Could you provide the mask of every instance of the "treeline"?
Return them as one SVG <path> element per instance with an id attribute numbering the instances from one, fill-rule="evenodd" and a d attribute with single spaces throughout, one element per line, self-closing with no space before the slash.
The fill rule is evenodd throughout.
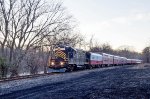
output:
<path id="1" fill-rule="evenodd" d="M 118 47 L 120 48 L 114 49 L 113 49 L 111 45 L 109 43 L 105 43 L 101 44 L 94 40 L 94 35 L 92 35 L 89 41 L 89 51 L 99 53 L 106 53 L 119 56 L 124 57 L 126 57 L 132 59 L 143 59 L 143 54 L 141 53 L 136 52 L 132 46 L 125 45 Z"/>

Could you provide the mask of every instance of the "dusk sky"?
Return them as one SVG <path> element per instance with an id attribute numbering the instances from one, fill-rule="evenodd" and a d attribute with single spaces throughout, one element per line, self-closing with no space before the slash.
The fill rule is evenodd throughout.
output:
<path id="1" fill-rule="evenodd" d="M 78 27 L 80 31 L 84 36 L 85 34 L 87 39 L 89 39 L 94 33 L 94 36 L 95 40 L 101 43 L 109 43 L 115 49 L 119 47 L 119 46 L 126 45 L 133 46 L 135 51 L 137 51 L 141 52 L 141 51 L 145 46 L 150 45 L 150 0 L 62 0 L 64 1 L 64 5 L 67 9 L 70 14 L 72 14 L 77 21 L 78 23 Z"/>

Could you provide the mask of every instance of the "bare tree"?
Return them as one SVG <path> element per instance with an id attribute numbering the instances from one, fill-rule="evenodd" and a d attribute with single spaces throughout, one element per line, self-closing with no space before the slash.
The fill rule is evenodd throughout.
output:
<path id="1" fill-rule="evenodd" d="M 15 0 L 7 0 L 9 1 L 5 0 L 0 0 L 0 11 L 1 17 L 0 15 L 1 20 L 0 18 L 1 25 L 0 32 L 2 36 L 1 39 L 2 37 L 1 42 L 0 40 L 2 54 L 4 54 L 4 48 L 7 42 L 9 34 L 9 27 L 10 21 L 12 17 L 11 18 L 11 13 L 13 9 L 14 3 L 15 5 Z"/>
<path id="2" fill-rule="evenodd" d="M 16 69 L 20 64 L 26 54 L 30 48 L 33 48 L 37 46 L 42 46 L 45 44 L 42 42 L 46 41 L 46 37 L 51 37 L 68 30 L 71 28 L 69 25 L 71 17 L 67 15 L 64 8 L 63 7 L 61 2 L 53 2 L 53 0 L 47 2 L 44 0 L 0 0 L 0 13 L 2 14 L 0 17 L 0 21 L 2 24 L 0 29 L 0 33 L 2 34 L 0 41 L 2 52 L 3 54 L 5 46 L 9 48 L 10 49 L 9 53 L 8 60 L 10 64 L 15 66 L 15 75 L 17 74 L 17 70 Z"/>
<path id="3" fill-rule="evenodd" d="M 93 48 L 92 47 L 90 51 L 94 52 L 103 53 L 108 53 L 112 54 L 113 53 L 113 49 L 112 49 L 111 45 L 110 45 L 107 43 L 101 44 L 101 45 L 98 43 L 97 42 Z"/>
<path id="4" fill-rule="evenodd" d="M 134 51 L 134 47 L 125 45 L 122 45 L 124 46 L 120 46 L 117 50 L 116 49 L 114 53 L 118 55 L 123 56 L 129 58 L 137 58 L 141 59 L 141 53 L 139 53 Z"/>
<path id="5" fill-rule="evenodd" d="M 143 58 L 144 62 L 149 63 L 150 63 L 150 47 L 145 47 L 142 52 L 143 56 Z"/>
<path id="6" fill-rule="evenodd" d="M 89 45 L 89 49 L 92 50 L 93 46 L 94 48 L 93 41 L 94 35 L 92 35 L 90 39 Z"/>
<path id="7" fill-rule="evenodd" d="M 41 64 L 39 62 L 40 58 L 36 52 L 35 51 L 37 50 L 30 50 L 30 53 L 29 51 L 27 58 L 26 56 L 26 61 L 28 66 L 30 70 L 30 74 L 37 74 L 38 72 L 38 66 Z"/>
<path id="8" fill-rule="evenodd" d="M 74 47 L 82 45 L 82 41 L 84 41 L 84 40 L 81 34 L 71 33 L 73 34 L 67 33 L 63 32 L 65 33 L 63 33 L 59 35 L 58 35 L 56 39 L 58 39 L 56 41 L 58 42 L 55 42 L 59 44 L 60 42 L 61 44 Z"/>

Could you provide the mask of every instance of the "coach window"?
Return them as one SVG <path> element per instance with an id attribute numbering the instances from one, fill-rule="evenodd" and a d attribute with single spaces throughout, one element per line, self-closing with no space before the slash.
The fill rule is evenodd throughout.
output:
<path id="1" fill-rule="evenodd" d="M 94 59 L 94 56 L 92 56 L 92 59 Z"/>

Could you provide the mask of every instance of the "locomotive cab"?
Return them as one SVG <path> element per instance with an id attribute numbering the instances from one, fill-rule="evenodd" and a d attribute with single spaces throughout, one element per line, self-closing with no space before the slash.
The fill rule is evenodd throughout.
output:
<path id="1" fill-rule="evenodd" d="M 85 64 L 85 54 L 86 52 L 82 50 L 71 48 L 73 47 L 64 46 L 60 46 L 56 48 L 55 47 L 54 54 L 55 57 L 50 60 L 50 64 L 49 68 L 55 69 L 59 69 L 64 68 L 68 70 L 68 71 L 72 71 L 78 68 L 83 68 Z"/>

